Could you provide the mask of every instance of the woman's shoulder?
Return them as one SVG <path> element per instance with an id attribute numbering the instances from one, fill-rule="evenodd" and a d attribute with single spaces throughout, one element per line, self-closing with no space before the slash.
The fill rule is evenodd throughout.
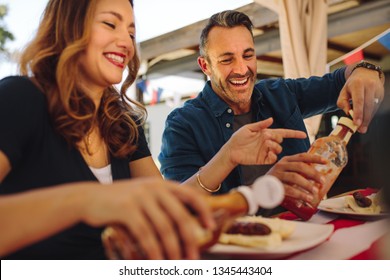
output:
<path id="1" fill-rule="evenodd" d="M 42 92 L 28 77 L 22 76 L 11 76 L 0 80 L 0 109 L 3 113 L 12 114 L 17 114 L 27 116 L 31 119 L 31 116 L 43 116 L 40 113 L 47 111 L 47 104 L 45 95 Z"/>
<path id="2" fill-rule="evenodd" d="M 40 89 L 35 85 L 29 77 L 25 76 L 9 76 L 0 80 L 0 96 L 6 97 L 7 99 L 11 99 L 21 100 L 19 99 L 27 100 L 32 102 L 33 100 L 40 101 L 44 101 L 45 99 L 44 95 Z"/>
<path id="3" fill-rule="evenodd" d="M 22 88 L 27 89 L 29 88 L 39 90 L 36 85 L 32 82 L 31 78 L 30 78 L 26 76 L 21 76 L 17 75 L 15 76 L 9 76 L 5 77 L 0 80 L 0 85 L 1 89 L 6 88 L 16 89 L 20 89 Z"/>

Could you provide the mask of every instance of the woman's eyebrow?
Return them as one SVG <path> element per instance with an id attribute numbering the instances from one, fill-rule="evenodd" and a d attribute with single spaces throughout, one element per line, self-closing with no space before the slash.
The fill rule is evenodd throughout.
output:
<path id="1" fill-rule="evenodd" d="M 116 17 L 121 21 L 123 21 L 123 16 L 120 14 L 114 11 L 109 11 L 105 12 L 102 12 L 102 14 L 110 14 Z M 135 25 L 133 21 L 128 27 L 135 27 Z"/>

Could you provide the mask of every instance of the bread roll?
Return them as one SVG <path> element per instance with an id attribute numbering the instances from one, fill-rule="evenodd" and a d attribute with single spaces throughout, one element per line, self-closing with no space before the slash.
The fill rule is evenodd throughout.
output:
<path id="1" fill-rule="evenodd" d="M 274 248 L 279 246 L 282 244 L 283 240 L 288 238 L 293 232 L 295 228 L 295 224 L 290 221 L 284 220 L 277 218 L 266 218 L 258 216 L 246 216 L 244 217 L 240 217 L 235 221 L 250 223 L 259 223 L 267 225 L 271 229 L 271 233 L 267 235 L 255 235 L 233 234 L 229 234 L 225 233 L 221 234 L 219 239 L 219 243 L 226 244 L 236 245 L 248 247 L 267 248 Z"/>

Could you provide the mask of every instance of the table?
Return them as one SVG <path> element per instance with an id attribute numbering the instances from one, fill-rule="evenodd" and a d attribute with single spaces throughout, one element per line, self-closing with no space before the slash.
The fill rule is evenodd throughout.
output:
<path id="1" fill-rule="evenodd" d="M 330 237 L 323 243 L 309 250 L 295 254 L 286 258 L 291 260 L 293 259 L 306 260 L 310 259 L 323 260 L 338 260 L 345 259 L 360 260 L 385 259 L 384 252 L 381 251 L 382 244 L 386 241 L 386 235 L 389 231 L 389 222 L 387 219 L 383 219 L 374 221 L 364 221 L 345 218 L 338 215 L 319 212 L 312 217 L 308 222 L 311 223 L 324 224 L 328 223 L 334 225 L 334 231 Z"/>
<path id="2" fill-rule="evenodd" d="M 293 260 L 367 260 L 390 259 L 390 218 L 386 216 L 375 220 L 361 220 L 350 218 L 349 216 L 341 215 L 319 211 L 310 220 L 304 223 L 325 224 L 331 224 L 334 226 L 333 233 L 329 236 L 327 240 L 316 246 L 307 250 L 288 255 L 282 257 L 282 259 Z M 255 259 L 259 257 L 244 254 L 239 256 L 232 254 L 219 255 L 218 258 L 231 259 Z M 292 212 L 285 212 L 276 216 L 279 218 L 289 220 L 299 220 Z M 372 194 L 376 190 L 370 189 L 359 190 L 366 195 Z"/>
<path id="3" fill-rule="evenodd" d="M 390 234 L 390 222 L 388 218 L 376 220 L 358 220 L 346 217 L 342 215 L 338 215 L 319 211 L 307 222 L 319 224 L 334 224 L 334 230 L 331 236 L 324 242 L 318 246 L 309 250 L 288 257 L 287 259 L 325 259 L 338 260 L 342 259 L 361 260 L 386 259 L 390 259 L 390 249 L 387 245 Z M 287 212 L 278 216 L 281 218 L 294 220 L 298 218 L 294 214 Z M 376 192 L 377 189 L 367 188 L 358 190 L 365 195 L 369 195 Z M 344 196 L 353 192 L 348 192 L 337 196 Z"/>

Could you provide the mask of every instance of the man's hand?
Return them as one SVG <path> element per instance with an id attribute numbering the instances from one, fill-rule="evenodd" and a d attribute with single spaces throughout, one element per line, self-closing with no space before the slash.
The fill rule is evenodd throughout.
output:
<path id="1" fill-rule="evenodd" d="M 237 131 L 236 131 L 228 142 L 230 155 L 230 160 L 236 165 L 249 165 L 272 164 L 277 161 L 277 156 L 282 150 L 281 144 L 284 138 L 291 138 L 304 139 L 307 137 L 306 133 L 298 130 L 284 129 L 272 129 L 268 128 L 273 122 L 272 118 L 270 118 L 265 120 L 243 126 Z"/>
<path id="2" fill-rule="evenodd" d="M 343 110 L 348 115 L 351 108 L 350 100 L 352 100 L 354 116 L 353 117 L 354 122 L 358 127 L 358 131 L 361 133 L 366 133 L 369 125 L 384 97 L 384 77 L 380 78 L 377 71 L 360 67 L 355 69 L 351 74 L 354 65 L 347 67 L 346 72 L 347 80 L 341 92 L 337 101 L 337 106 Z"/>

